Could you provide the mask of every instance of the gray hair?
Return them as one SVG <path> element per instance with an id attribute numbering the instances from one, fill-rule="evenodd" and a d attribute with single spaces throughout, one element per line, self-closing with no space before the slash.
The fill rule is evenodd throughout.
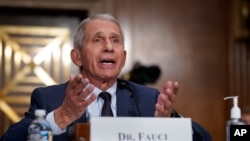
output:
<path id="1" fill-rule="evenodd" d="M 85 38 L 85 30 L 87 23 L 88 23 L 96 19 L 100 19 L 110 21 L 116 24 L 119 28 L 122 35 L 123 45 L 124 43 L 124 34 L 119 23 L 112 15 L 108 14 L 96 14 L 96 15 L 89 17 L 85 19 L 80 23 L 76 29 L 76 30 L 73 40 L 73 44 L 74 48 L 76 48 L 80 49 L 82 47 L 84 38 Z"/>

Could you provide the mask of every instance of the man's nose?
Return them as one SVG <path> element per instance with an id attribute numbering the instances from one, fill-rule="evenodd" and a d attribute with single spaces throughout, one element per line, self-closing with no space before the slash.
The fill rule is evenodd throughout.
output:
<path id="1" fill-rule="evenodd" d="M 105 43 L 104 47 L 104 51 L 108 52 L 112 52 L 113 50 L 113 46 L 111 41 L 110 40 L 106 40 Z"/>

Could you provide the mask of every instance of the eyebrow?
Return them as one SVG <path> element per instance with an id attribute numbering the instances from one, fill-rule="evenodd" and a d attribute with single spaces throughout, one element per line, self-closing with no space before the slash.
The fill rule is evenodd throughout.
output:
<path id="1" fill-rule="evenodd" d="M 121 38 L 121 35 L 113 32 L 111 33 L 111 37 L 115 37 L 113 36 L 120 38 Z M 94 36 L 102 36 L 104 33 L 100 31 L 96 33 L 95 32 Z"/>

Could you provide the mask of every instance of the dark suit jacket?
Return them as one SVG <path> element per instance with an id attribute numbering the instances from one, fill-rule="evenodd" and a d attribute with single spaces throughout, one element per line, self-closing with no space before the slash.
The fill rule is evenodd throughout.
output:
<path id="1" fill-rule="evenodd" d="M 64 98 L 65 92 L 66 86 L 67 88 L 68 82 L 63 84 L 38 88 L 33 91 L 31 95 L 31 103 L 28 112 L 25 113 L 25 117 L 19 122 L 12 125 L 9 128 L 6 132 L 2 137 L 0 141 L 27 141 L 27 129 L 33 119 L 35 118 L 34 113 L 35 109 L 45 109 L 48 113 L 54 110 L 62 104 Z M 159 91 L 153 88 L 146 87 L 142 85 L 139 85 L 135 83 L 121 80 L 118 80 L 117 95 L 117 116 L 135 116 L 152 117 L 154 116 L 155 106 L 156 101 L 159 94 Z M 193 141 L 211 141 L 210 134 L 202 127 L 198 124 L 192 121 L 193 135 Z M 69 141 L 69 137 L 68 132 L 66 132 L 60 135 L 56 135 L 53 137 L 53 141 Z M 84 113 L 79 119 L 74 122 L 87 122 L 86 113 Z M 173 113 L 172 117 L 176 117 L 180 116 L 176 113 Z"/>

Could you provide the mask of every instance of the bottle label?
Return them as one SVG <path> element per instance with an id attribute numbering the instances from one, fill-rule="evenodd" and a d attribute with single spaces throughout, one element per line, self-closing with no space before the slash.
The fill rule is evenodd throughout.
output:
<path id="1" fill-rule="evenodd" d="M 230 141 L 249 141 L 250 137 L 250 125 L 230 125 Z"/>
<path id="2" fill-rule="evenodd" d="M 39 141 L 40 137 L 39 131 L 38 133 L 35 133 L 29 134 L 28 141 Z"/>
<path id="3" fill-rule="evenodd" d="M 39 128 L 36 128 L 35 124 L 32 124 L 30 127 L 29 131 L 27 132 L 29 132 L 28 137 L 28 141 L 40 141 L 40 133 Z"/>
<path id="4" fill-rule="evenodd" d="M 52 136 L 53 136 L 51 131 L 40 131 L 41 139 L 41 141 L 52 141 Z"/>

